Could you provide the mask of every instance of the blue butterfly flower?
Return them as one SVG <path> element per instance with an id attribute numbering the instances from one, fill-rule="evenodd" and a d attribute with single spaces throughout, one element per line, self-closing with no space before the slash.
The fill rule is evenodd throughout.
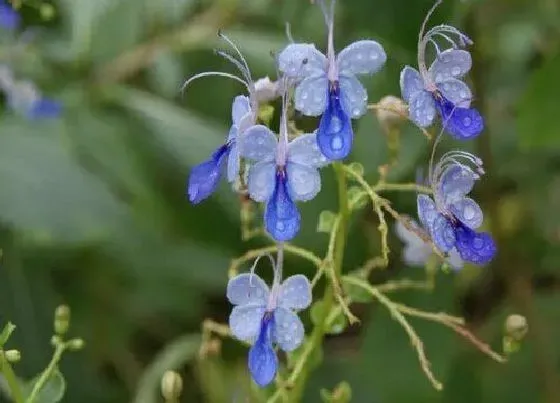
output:
<path id="1" fill-rule="evenodd" d="M 423 240 L 423 239 L 414 232 L 405 227 L 401 221 L 397 221 L 395 228 L 395 231 L 400 240 L 404 243 L 402 258 L 404 263 L 413 267 L 424 267 L 433 253 L 431 245 Z M 449 256 L 446 260 L 448 264 L 456 270 L 462 269 L 464 263 L 455 247 L 449 251 Z M 420 230 L 419 224 L 414 219 L 408 218 L 409 222 L 413 228 Z"/>
<path id="2" fill-rule="evenodd" d="M 276 137 L 270 129 L 261 125 L 256 125 L 245 131 L 241 137 L 240 150 L 241 156 L 253 162 L 248 172 L 248 189 L 250 197 L 255 201 L 266 203 L 264 218 L 266 231 L 277 241 L 289 241 L 298 233 L 300 226 L 300 214 L 295 203 L 297 201 L 307 201 L 313 199 L 321 189 L 321 180 L 318 169 L 330 163 L 317 147 L 316 134 L 305 134 L 298 137 L 288 144 L 286 155 L 279 155 L 281 150 Z"/>
<path id="3" fill-rule="evenodd" d="M 423 31 L 426 23 L 434 8 L 431 9 L 423 24 L 418 47 L 418 64 L 420 72 L 409 66 L 405 66 L 400 75 L 400 84 L 402 97 L 409 105 L 409 116 L 418 126 L 424 128 L 430 126 L 439 111 L 444 129 L 455 138 L 461 140 L 471 139 L 479 135 L 484 127 L 484 120 L 478 111 L 470 106 L 472 94 L 468 86 L 460 79 L 470 70 L 472 62 L 470 53 L 465 50 L 457 48 L 473 43 L 467 36 L 452 26 L 446 25 L 440 25 L 431 29 L 424 35 Z M 429 69 L 426 68 L 425 55 L 428 42 L 435 47 L 437 55 Z M 452 44 L 452 48 L 441 51 L 435 39 L 437 36 Z M 452 35 L 458 36 L 457 40 L 452 39 Z"/>
<path id="4" fill-rule="evenodd" d="M 310 283 L 304 275 L 296 275 L 289 277 L 281 284 L 273 288 L 272 293 L 265 282 L 258 275 L 245 273 L 238 275 L 230 280 L 227 287 L 227 297 L 231 304 L 235 305 L 229 318 L 229 326 L 234 337 L 252 344 L 248 358 L 248 366 L 252 377 L 259 386 L 263 387 L 273 382 L 278 366 L 278 359 L 273 347 L 275 343 L 281 349 L 287 352 L 293 351 L 302 343 L 304 336 L 304 326 L 295 312 L 305 309 L 311 304 L 312 298 Z"/>
<path id="5" fill-rule="evenodd" d="M 253 124 L 255 117 L 252 110 L 249 98 L 245 96 L 237 96 L 234 100 L 232 106 L 232 118 L 233 124 L 230 129 L 226 143 L 217 148 L 208 160 L 192 168 L 189 178 L 188 185 L 188 193 L 190 202 L 196 204 L 209 197 L 215 190 L 219 182 L 225 164 L 227 160 L 227 180 L 231 183 L 235 181 L 239 173 L 239 154 L 237 141 L 239 133 L 248 127 Z"/>
<path id="6" fill-rule="evenodd" d="M 367 110 L 367 92 L 355 75 L 372 74 L 380 70 L 386 60 L 386 55 L 382 45 L 372 40 L 363 40 L 352 43 L 335 56 L 332 38 L 333 15 L 327 16 L 324 10 L 329 32 L 329 43 L 327 56 L 317 50 L 313 44 L 290 44 L 279 54 L 278 61 L 279 70 L 288 77 L 298 81 L 295 92 L 295 108 L 307 116 L 321 116 L 317 137 L 320 150 L 329 160 L 339 160 L 348 156 L 351 150 L 353 139 L 351 120 L 361 117 Z"/>
<path id="7" fill-rule="evenodd" d="M 55 118 L 61 115 L 62 109 L 61 103 L 55 100 L 43 96 L 33 82 L 26 80 L 20 81 L 14 80 L 10 69 L 6 66 L 0 66 L 0 87 L 7 97 L 7 103 L 10 108 L 17 113 L 31 120 L 50 118 Z"/>
<path id="8" fill-rule="evenodd" d="M 9 30 L 14 30 L 18 28 L 21 21 L 21 17 L 17 11 L 9 4 L 2 0 L 0 0 L 0 27 Z"/>
<path id="9" fill-rule="evenodd" d="M 497 250 L 495 243 L 490 234 L 474 231 L 482 225 L 483 217 L 482 210 L 476 202 L 467 196 L 472 189 L 476 180 L 484 173 L 481 159 L 471 154 L 460 151 L 446 153 L 438 163 L 431 174 L 431 181 L 434 199 L 426 195 L 419 195 L 417 199 L 418 215 L 423 226 L 429 233 L 433 242 L 441 252 L 446 253 L 456 248 L 461 258 L 466 261 L 481 265 L 489 262 L 494 256 Z"/>

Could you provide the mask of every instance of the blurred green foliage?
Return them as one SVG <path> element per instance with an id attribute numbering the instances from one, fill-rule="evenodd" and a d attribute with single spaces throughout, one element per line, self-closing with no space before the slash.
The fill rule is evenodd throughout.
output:
<path id="1" fill-rule="evenodd" d="M 195 364 L 197 337 L 203 317 L 224 321 L 230 310 L 224 296 L 229 260 L 257 244 L 240 241 L 239 202 L 224 184 L 214 198 L 195 208 L 185 200 L 185 181 L 190 167 L 204 159 L 223 139 L 228 129 L 231 100 L 243 90 L 236 83 L 214 79 L 197 82 L 182 96 L 179 90 L 185 78 L 204 70 L 227 70 L 231 67 L 212 55 L 211 48 L 219 45 L 215 32 L 221 27 L 243 49 L 255 77 L 276 74 L 271 54 L 285 45 L 284 23 L 289 20 L 295 40 L 313 41 L 324 48 L 324 29 L 319 11 L 305 0 L 55 0 L 53 20 L 42 21 L 39 0 L 27 0 L 21 6 L 26 25 L 38 27 L 31 39 L 15 53 L 0 55 L 21 75 L 34 79 L 45 92 L 65 103 L 62 119 L 31 124 L 4 111 L 0 118 L 0 245 L 3 251 L 0 288 L 0 319 L 19 325 L 10 342 L 24 354 L 16 370 L 29 379 L 48 362 L 52 311 L 62 301 L 72 307 L 74 331 L 88 341 L 86 350 L 66 357 L 61 367 L 67 382 L 66 402 L 95 402 L 154 401 L 159 383 L 154 374 L 173 367 L 184 371 L 183 402 L 242 402 L 248 389 L 244 348 L 225 340 L 222 357 Z M 471 146 L 484 160 L 488 174 L 476 189 L 499 245 L 499 256 L 489 267 L 438 276 L 435 293 L 404 292 L 396 298 L 411 305 L 465 315 L 476 332 L 499 350 L 504 318 L 515 311 L 528 317 L 529 337 L 507 365 L 494 364 L 452 333 L 431 323 L 417 323 L 435 372 L 445 383 L 444 392 L 433 391 L 421 371 L 406 336 L 383 309 L 366 304 L 354 307 L 363 324 L 327 338 L 323 362 L 314 373 L 307 388 L 305 402 L 320 402 L 320 389 L 334 390 L 342 380 L 350 382 L 352 401 L 368 403 L 449 402 L 560 403 L 560 124 L 557 98 L 560 93 L 560 5 L 556 0 L 446 0 L 433 19 L 434 23 L 447 21 L 464 29 L 474 39 L 472 82 L 477 103 L 487 120 L 487 131 Z M 366 82 L 372 102 L 388 94 L 398 95 L 398 76 L 403 64 L 415 65 L 417 31 L 432 0 L 340 0 L 335 34 L 337 47 L 367 36 L 382 42 L 389 56 L 385 69 Z M 389 162 L 388 141 L 372 114 L 359 121 L 352 159 L 363 164 L 367 178 L 376 179 L 378 166 Z M 321 252 L 328 236 L 316 232 L 319 211 L 337 208 L 332 172 L 325 170 L 323 192 L 312 202 L 302 205 L 303 228 L 295 243 Z M 398 163 L 389 173 L 392 180 L 413 181 L 416 168 L 426 166 L 430 146 L 418 130 L 407 124 L 401 133 Z M 376 218 L 368 212 L 353 220 L 344 266 L 348 271 L 379 252 Z M 377 275 L 380 281 L 393 277 L 421 277 L 423 273 L 401 266 L 397 239 L 393 239 L 390 267 Z M 414 214 L 415 197 L 406 194 L 390 196 L 398 211 Z M 311 268 L 288 260 L 287 271 L 311 273 Z"/>

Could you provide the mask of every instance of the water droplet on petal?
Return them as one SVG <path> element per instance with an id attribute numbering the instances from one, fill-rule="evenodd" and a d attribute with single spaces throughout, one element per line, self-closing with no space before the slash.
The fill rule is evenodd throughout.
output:
<path id="1" fill-rule="evenodd" d="M 475 209 L 471 206 L 466 206 L 463 212 L 464 219 L 465 219 L 468 221 L 472 220 L 475 216 Z"/>
<path id="2" fill-rule="evenodd" d="M 461 71 L 460 67 L 458 66 L 456 66 L 452 68 L 452 73 L 455 77 L 456 76 L 460 75 Z"/>
<path id="3" fill-rule="evenodd" d="M 471 125 L 472 121 L 472 119 L 468 116 L 464 118 L 463 121 L 464 126 L 468 126 L 467 127 Z"/>
<path id="4" fill-rule="evenodd" d="M 335 136 L 331 141 L 331 146 L 333 149 L 333 150 L 337 151 L 341 149 L 342 149 L 343 145 L 342 138 L 341 140 L 340 136 Z"/>

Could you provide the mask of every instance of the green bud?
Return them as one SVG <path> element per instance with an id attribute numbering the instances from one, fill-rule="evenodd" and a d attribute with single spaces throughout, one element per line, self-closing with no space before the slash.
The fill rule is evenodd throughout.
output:
<path id="1" fill-rule="evenodd" d="M 54 318 L 54 330 L 57 335 L 62 335 L 66 334 L 69 328 L 70 320 L 70 308 L 65 305 L 61 305 L 56 308 Z"/>
<path id="2" fill-rule="evenodd" d="M 331 211 L 327 210 L 325 210 L 320 213 L 317 228 L 317 232 L 326 233 L 330 233 L 333 227 L 334 223 L 336 219 L 336 214 Z"/>
<path id="3" fill-rule="evenodd" d="M 82 350 L 85 344 L 84 340 L 80 338 L 77 338 L 70 340 L 67 342 L 67 346 L 70 351 L 77 351 Z"/>
<path id="4" fill-rule="evenodd" d="M 166 401 L 172 402 L 176 401 L 180 396 L 182 392 L 183 386 L 183 381 L 181 377 L 178 373 L 174 371 L 168 370 L 164 374 L 161 380 L 161 391 L 162 395 Z"/>
<path id="5" fill-rule="evenodd" d="M 335 389 L 331 392 L 325 389 L 323 389 L 320 391 L 323 402 L 328 403 L 348 403 L 351 401 L 352 393 L 351 388 L 348 382 L 344 381 L 337 385 Z"/>
<path id="6" fill-rule="evenodd" d="M 527 321 L 525 317 L 521 315 L 515 314 L 507 316 L 504 327 L 505 334 L 515 341 L 519 342 L 525 337 L 529 329 Z"/>
<path id="7" fill-rule="evenodd" d="M 364 168 L 362 164 L 357 162 L 352 162 L 351 164 L 347 165 L 348 168 L 360 177 L 364 175 Z"/>
<path id="8" fill-rule="evenodd" d="M 0 347 L 4 345 L 6 343 L 13 332 L 15 330 L 16 326 L 10 322 L 8 322 L 4 327 L 1 332 L 0 335 Z"/>
<path id="9" fill-rule="evenodd" d="M 53 5 L 48 3 L 44 3 L 42 4 L 41 4 L 39 9 L 41 17 L 46 21 L 49 21 L 53 19 L 56 13 L 56 11 Z"/>
<path id="10" fill-rule="evenodd" d="M 21 359 L 21 355 L 20 351 L 13 349 L 12 349 L 4 352 L 4 355 L 7 361 L 11 363 L 16 363 L 20 361 Z"/>
<path id="11" fill-rule="evenodd" d="M 50 341 L 52 346 L 55 347 L 62 343 L 62 339 L 61 337 L 57 335 L 53 335 Z"/>

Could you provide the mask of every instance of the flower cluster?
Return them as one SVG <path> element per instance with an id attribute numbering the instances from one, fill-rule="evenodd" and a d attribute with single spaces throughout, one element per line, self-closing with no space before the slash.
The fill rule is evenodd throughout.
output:
<path id="1" fill-rule="evenodd" d="M 7 63 L 0 64 L 0 89 L 5 95 L 8 107 L 16 113 L 30 120 L 45 118 L 54 118 L 60 115 L 62 108 L 59 102 L 44 96 L 32 81 L 15 79 L 13 70 Z M 17 11 L 9 4 L 0 0 L 0 34 L 5 35 L 2 30 L 8 33 L 14 32 L 21 26 L 21 18 Z M 10 41 L 6 44 L 10 47 Z"/>
<path id="2" fill-rule="evenodd" d="M 360 117 L 366 113 L 368 94 L 356 76 L 375 73 L 382 68 L 387 58 L 383 46 L 372 40 L 360 40 L 349 45 L 336 55 L 334 48 L 334 0 L 328 9 L 324 1 L 318 1 L 324 16 L 328 34 L 326 56 L 311 43 L 291 43 L 278 53 L 276 60 L 280 76 L 274 83 L 267 78 L 253 81 L 247 62 L 235 44 L 220 32 L 220 37 L 229 44 L 234 53 L 219 50 L 215 52 L 235 66 L 240 75 L 221 72 L 205 72 L 188 79 L 184 87 L 200 77 L 221 76 L 243 83 L 249 94 L 236 96 L 232 105 L 232 125 L 225 141 L 203 162 L 193 168 L 188 179 L 187 192 L 190 202 L 196 204 L 208 198 L 217 188 L 222 174 L 226 171 L 227 181 L 237 189 L 245 190 L 253 201 L 264 204 L 264 228 L 278 244 L 278 258 L 273 264 L 275 274 L 271 290 L 256 274 L 242 274 L 229 280 L 227 296 L 234 307 L 229 321 L 232 335 L 251 344 L 248 365 L 253 379 L 262 387 L 273 381 L 279 363 L 273 345 L 290 352 L 302 343 L 305 329 L 295 312 L 306 308 L 311 304 L 311 286 L 304 275 L 291 276 L 282 283 L 283 243 L 291 240 L 300 232 L 301 216 L 296 203 L 313 199 L 321 190 L 320 168 L 347 157 L 351 152 L 353 140 L 352 120 Z M 427 233 L 432 242 L 427 243 L 414 232 L 401 227 L 396 230 L 405 243 L 405 260 L 412 264 L 424 264 L 435 245 L 454 268 L 460 269 L 465 261 L 480 264 L 488 263 L 497 250 L 489 234 L 476 232 L 482 222 L 482 212 L 477 203 L 467 196 L 476 181 L 484 173 L 480 159 L 463 151 L 455 151 L 444 155 L 436 164 L 430 163 L 429 182 L 433 198 L 423 194 L 418 196 L 418 212 L 423 229 L 413 221 L 413 229 Z M 402 70 L 400 82 L 403 99 L 407 102 L 410 119 L 422 128 L 430 126 L 439 111 L 443 129 L 455 138 L 465 140 L 479 135 L 484 125 L 482 117 L 470 104 L 472 95 L 468 86 L 460 80 L 471 68 L 471 55 L 463 47 L 472 42 L 467 36 L 449 25 L 440 25 L 424 33 L 425 25 L 439 0 L 429 13 L 422 27 L 418 47 L 418 71 L 408 66 Z M 317 129 L 312 133 L 288 133 L 288 108 L 292 106 L 305 116 L 320 117 Z M 258 121 L 260 104 L 280 97 L 282 102 L 278 134 Z M 427 44 L 434 45 L 436 57 L 430 68 L 425 65 Z M 451 45 L 450 49 L 441 49 L 436 38 L 441 38 Z"/>

